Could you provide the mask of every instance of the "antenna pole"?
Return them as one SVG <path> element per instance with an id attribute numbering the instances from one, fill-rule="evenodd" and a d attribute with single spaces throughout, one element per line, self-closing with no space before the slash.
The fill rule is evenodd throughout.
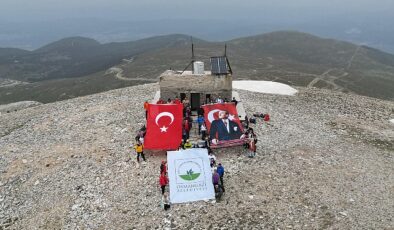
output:
<path id="1" fill-rule="evenodd" d="M 224 54 L 225 58 L 227 55 L 227 44 L 225 42 L 225 47 Z"/>
<path id="2" fill-rule="evenodd" d="M 194 52 L 194 48 L 193 37 L 191 37 L 192 51 L 192 56 L 191 60 L 192 68 L 192 73 L 194 73 L 194 63 L 195 59 Z"/>

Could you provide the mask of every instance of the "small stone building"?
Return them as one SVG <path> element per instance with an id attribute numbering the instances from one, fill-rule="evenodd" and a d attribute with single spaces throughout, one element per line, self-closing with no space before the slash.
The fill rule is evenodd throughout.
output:
<path id="1" fill-rule="evenodd" d="M 216 100 L 219 96 L 223 99 L 231 100 L 232 92 L 232 72 L 227 59 L 224 55 L 223 57 L 211 57 L 211 71 L 204 71 L 204 62 L 193 62 L 193 71 L 178 71 L 168 70 L 161 74 L 159 82 L 160 84 L 160 96 L 163 100 L 167 100 L 169 98 L 173 99 L 177 97 L 182 100 L 188 98 L 190 102 L 192 110 L 196 110 L 204 103 Z"/>

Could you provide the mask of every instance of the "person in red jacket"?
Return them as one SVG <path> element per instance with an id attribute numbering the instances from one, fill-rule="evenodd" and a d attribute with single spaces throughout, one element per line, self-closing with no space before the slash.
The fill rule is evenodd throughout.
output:
<path id="1" fill-rule="evenodd" d="M 181 104 L 181 102 L 179 98 L 177 97 L 174 99 L 174 103 L 177 104 Z"/>
<path id="2" fill-rule="evenodd" d="M 145 101 L 144 104 L 145 116 L 147 120 L 147 117 L 149 105 L 148 101 Z"/>
<path id="3" fill-rule="evenodd" d="M 162 174 L 164 174 L 162 173 L 167 174 L 167 168 L 166 161 L 163 160 L 160 166 L 160 173 Z"/>
<path id="4" fill-rule="evenodd" d="M 158 104 L 165 104 L 166 103 L 162 98 L 158 98 L 160 99 L 155 103 Z"/>
<path id="5" fill-rule="evenodd" d="M 164 173 L 163 172 L 160 176 L 159 181 L 159 183 L 161 187 L 162 195 L 164 195 L 165 191 L 166 184 L 167 186 L 168 184 L 168 179 L 166 174 Z"/>

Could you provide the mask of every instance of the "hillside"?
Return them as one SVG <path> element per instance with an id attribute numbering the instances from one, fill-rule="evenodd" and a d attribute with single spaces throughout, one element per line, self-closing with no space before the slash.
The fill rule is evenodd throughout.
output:
<path id="1" fill-rule="evenodd" d="M 248 113 L 267 112 L 271 115 L 270 125 L 264 124 L 259 119 L 253 127 L 259 139 L 256 158 L 248 159 L 243 149 L 228 149 L 215 153 L 226 169 L 224 180 L 227 192 L 219 203 L 207 202 L 173 205 L 168 213 L 161 210 L 158 182 L 159 164 L 166 157 L 162 152 L 148 153 L 147 164 L 136 165 L 135 156 L 129 147 L 137 129 L 144 124 L 143 101 L 151 99 L 158 88 L 158 84 L 146 84 L 38 106 L 0 115 L 0 145 L 2 149 L 0 165 L 0 227 L 14 229 L 167 229 L 208 229 L 218 226 L 224 229 L 390 229 L 394 227 L 393 216 L 394 130 L 388 119 L 393 119 L 394 103 L 371 98 L 312 88 L 298 88 L 299 93 L 294 96 L 284 96 L 238 91 Z"/>
<path id="2" fill-rule="evenodd" d="M 12 52 L 11 57 L 1 58 L 8 55 L 0 55 L 0 79 L 4 78 L 30 82 L 32 85 L 23 85 L 14 87 L 0 88 L 0 104 L 14 102 L 20 100 L 38 100 L 42 102 L 48 102 L 85 95 L 91 93 L 153 81 L 166 69 L 184 69 L 190 60 L 190 37 L 183 35 L 167 35 L 130 42 L 101 44 L 94 40 L 80 37 L 64 39 L 31 52 Z M 315 87 L 353 93 L 378 98 L 394 100 L 394 56 L 369 47 L 359 46 L 346 42 L 321 38 L 308 34 L 297 32 L 281 31 L 227 41 L 228 47 L 228 54 L 236 79 L 272 80 L 296 86 Z M 209 57 L 223 54 L 224 43 L 207 42 L 194 38 L 196 55 L 198 59 L 204 61 L 209 70 Z M 72 89 L 66 90 L 64 85 L 73 85 Z M 81 80 L 87 84 L 80 84 Z"/>
<path id="3" fill-rule="evenodd" d="M 189 37 L 181 35 L 170 35 L 166 36 L 160 36 L 132 42 L 115 43 L 101 44 L 92 39 L 80 37 L 65 38 L 28 53 L 26 55 L 22 54 L 13 55 L 13 60 L 4 60 L 0 62 L 0 78 L 6 78 L 23 81 L 32 82 L 57 79 L 81 77 L 101 71 L 119 63 L 122 59 L 131 57 L 152 50 L 164 47 L 171 46 L 174 42 L 178 42 L 182 39 L 190 39 Z"/>

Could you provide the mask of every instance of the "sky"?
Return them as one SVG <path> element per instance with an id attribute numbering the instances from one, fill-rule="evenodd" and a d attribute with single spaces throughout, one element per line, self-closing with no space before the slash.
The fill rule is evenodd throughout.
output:
<path id="1" fill-rule="evenodd" d="M 265 0 L 250 0 L 246 1 L 232 0 L 201 0 L 197 1 L 181 0 L 78 0 L 1 0 L 0 5 L 0 18 L 3 20 L 12 21 L 35 20 L 40 21 L 61 19 L 68 18 L 109 18 L 117 20 L 146 20 L 168 18 L 182 18 L 197 19 L 201 18 L 226 20 L 229 19 L 249 19 L 251 20 L 262 19 L 266 16 L 270 17 L 275 16 L 279 19 L 293 17 L 297 20 L 308 19 L 340 15 L 344 15 L 357 17 L 362 16 L 373 18 L 378 18 L 386 15 L 393 14 L 394 6 L 393 0 L 288 0 L 267 1 Z"/>
<path id="2" fill-rule="evenodd" d="M 361 44 L 366 44 L 394 53 L 394 31 L 391 26 L 394 19 L 394 0 L 244 0 L 201 0 L 197 1 L 183 0 L 34 0 L 0 0 L 0 47 L 15 47 L 33 49 L 62 38 L 72 36 L 85 36 L 93 38 L 101 42 L 124 41 L 139 39 L 151 36 L 174 33 L 182 33 L 213 41 L 221 41 L 238 37 L 264 33 L 277 30 L 296 30 L 330 38 L 339 39 Z"/>

